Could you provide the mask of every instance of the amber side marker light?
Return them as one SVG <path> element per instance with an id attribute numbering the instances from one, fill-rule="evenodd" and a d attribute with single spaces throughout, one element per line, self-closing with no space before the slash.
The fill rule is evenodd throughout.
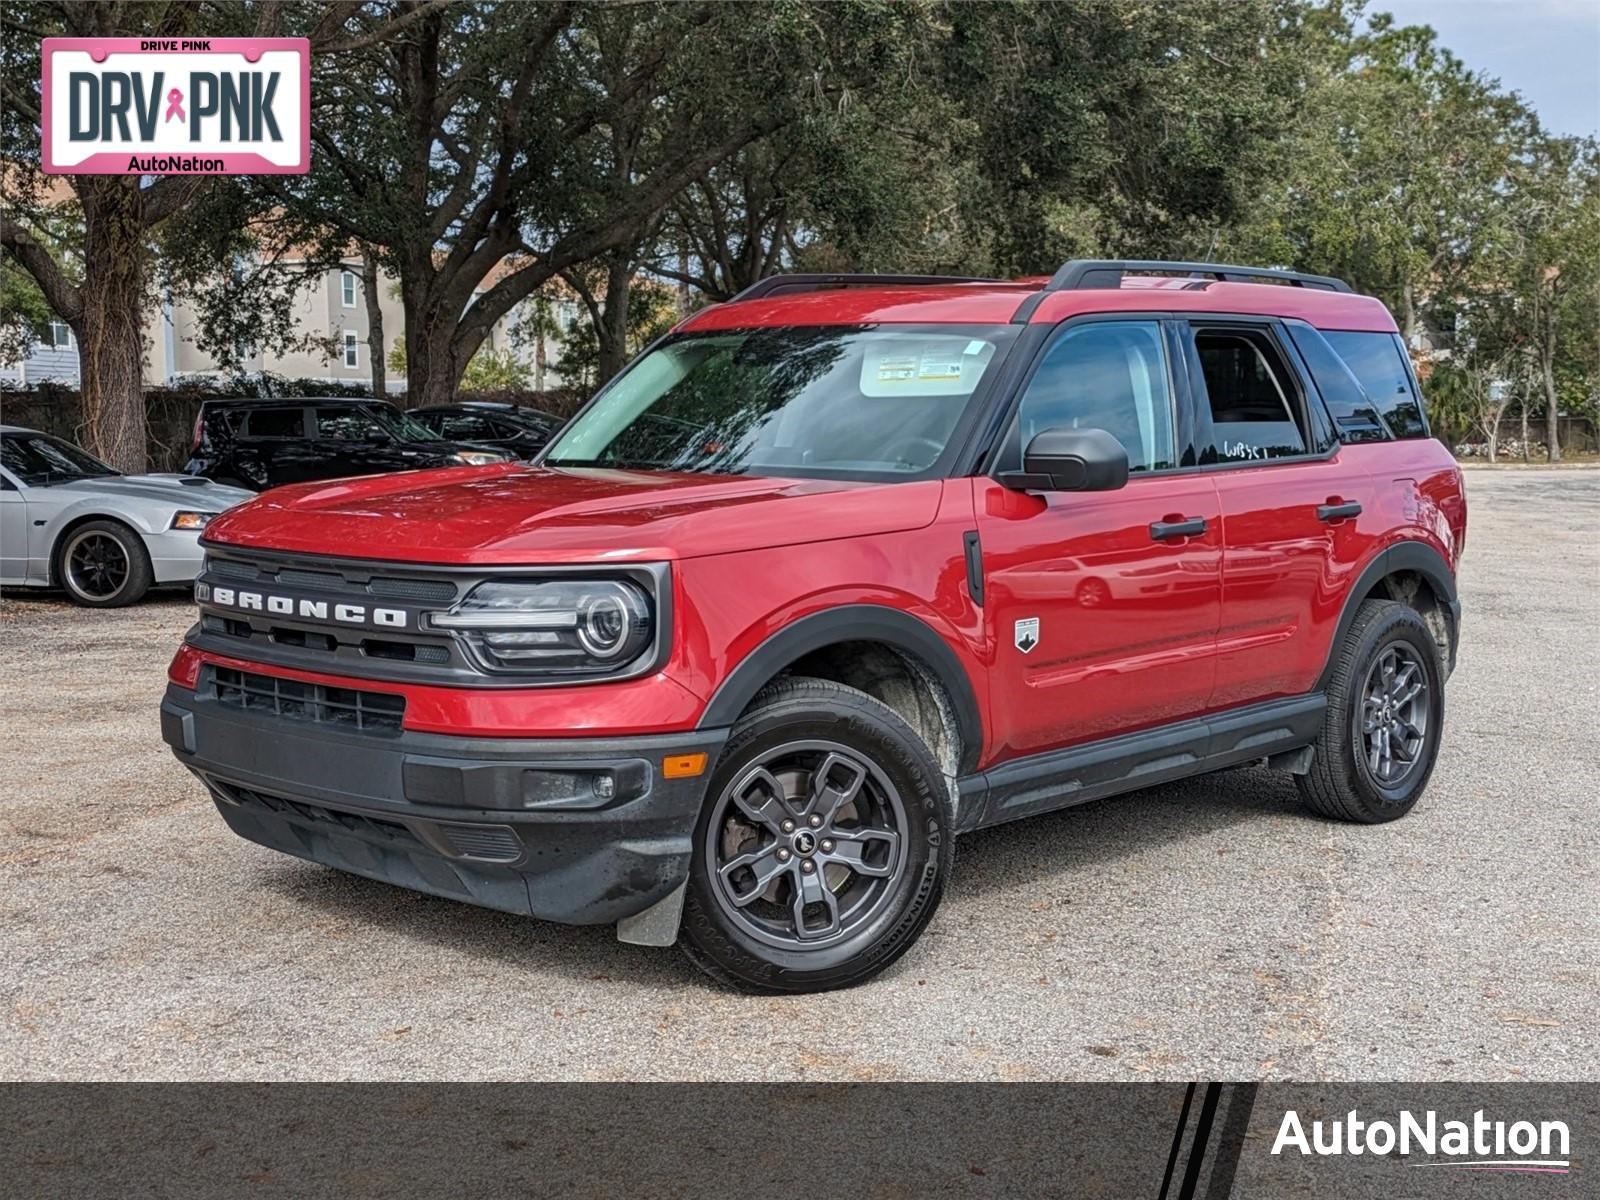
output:
<path id="1" fill-rule="evenodd" d="M 693 777 L 701 775 L 707 766 L 708 755 L 702 752 L 696 753 L 665 757 L 662 762 L 662 776 L 668 779 Z"/>

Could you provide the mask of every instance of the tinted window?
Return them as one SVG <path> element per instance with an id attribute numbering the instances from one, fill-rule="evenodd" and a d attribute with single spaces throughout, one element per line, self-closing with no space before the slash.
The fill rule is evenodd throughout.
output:
<path id="1" fill-rule="evenodd" d="M 20 435 L 8 434 L 0 439 L 0 463 L 29 486 L 39 486 L 76 479 L 117 475 L 116 471 L 79 448 L 46 434 L 29 433 Z"/>
<path id="2" fill-rule="evenodd" d="M 321 438 L 343 441 L 385 441 L 389 440 L 383 428 L 371 415 L 360 409 L 328 409 L 316 412 L 317 435 Z"/>
<path id="3" fill-rule="evenodd" d="M 254 409 L 249 412 L 245 427 L 245 436 L 255 438 L 301 438 L 305 435 L 302 409 L 297 408 L 278 408 Z"/>
<path id="4" fill-rule="evenodd" d="M 1070 328 L 1053 344 L 1023 394 L 1009 455 L 1014 463 L 1035 435 L 1052 428 L 1105 430 L 1118 438 L 1128 453 L 1130 472 L 1158 470 L 1176 466 L 1168 370 L 1160 326 L 1154 322 L 1093 322 Z"/>
<path id="5" fill-rule="evenodd" d="M 1419 398 L 1414 391 L 1402 343 L 1396 334 L 1383 333 L 1328 331 L 1323 336 L 1348 365 L 1374 402 L 1394 436 L 1400 438 L 1416 438 L 1429 436 Z"/>
<path id="6" fill-rule="evenodd" d="M 564 467 L 620 467 L 727 474 L 822 476 L 838 478 L 907 478 L 934 469 L 997 354 L 1016 337 L 1017 327 L 901 326 L 855 327 L 772 328 L 683 335 L 659 346 L 639 360 L 563 431 L 545 462 Z"/>
<path id="7" fill-rule="evenodd" d="M 464 440 L 478 440 L 502 436 L 491 423 L 477 414 L 443 414 L 441 422 L 433 427 L 438 429 L 446 438 Z"/>
<path id="8" fill-rule="evenodd" d="M 1275 344 L 1264 332 L 1253 330 L 1197 330 L 1195 346 L 1204 382 L 1208 413 L 1212 428 L 1210 438 L 1202 441 L 1201 463 L 1261 461 L 1306 454 L 1306 440 L 1296 416 L 1298 392 Z"/>
<path id="9" fill-rule="evenodd" d="M 1344 361 L 1319 331 L 1305 325 L 1289 325 L 1290 336 L 1306 361 L 1318 391 L 1335 422 L 1340 440 L 1346 443 L 1389 440 L 1389 432 L 1372 399 Z"/>

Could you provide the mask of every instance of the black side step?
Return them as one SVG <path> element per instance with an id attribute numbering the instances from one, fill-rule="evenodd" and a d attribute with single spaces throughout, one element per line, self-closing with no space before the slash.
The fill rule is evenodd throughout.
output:
<path id="1" fill-rule="evenodd" d="M 959 780 L 961 799 L 957 832 L 965 832 L 1296 750 L 1314 742 L 1323 723 L 1327 701 L 1321 692 L 1258 704 L 1007 762 Z"/>

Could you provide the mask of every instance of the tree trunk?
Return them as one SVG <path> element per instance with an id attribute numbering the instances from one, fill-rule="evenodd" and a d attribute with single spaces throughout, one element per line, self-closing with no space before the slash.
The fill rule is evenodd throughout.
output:
<path id="1" fill-rule="evenodd" d="M 84 258 L 95 265 L 93 285 L 82 289 L 83 311 L 73 328 L 79 343 L 83 424 L 80 437 L 89 451 L 127 474 L 142 473 L 147 467 L 145 407 L 142 385 L 143 346 L 142 323 L 144 236 L 144 199 L 134 179 L 108 175 L 79 186 L 84 221 Z"/>
<path id="2" fill-rule="evenodd" d="M 1553 366 L 1554 354 L 1554 337 L 1553 332 L 1548 338 L 1540 358 L 1540 372 L 1546 404 L 1548 462 L 1555 463 L 1560 461 L 1559 428 L 1559 413 Z"/>
<path id="3" fill-rule="evenodd" d="M 1414 290 L 1411 284 L 1407 283 L 1402 287 L 1403 333 L 1407 348 L 1414 349 L 1416 344 L 1415 339 L 1419 329 L 1419 324 Z"/>
<path id="4" fill-rule="evenodd" d="M 373 396 L 383 398 L 387 395 L 385 337 L 379 285 L 378 267 L 375 255 L 370 247 L 362 246 L 362 289 L 369 326 L 368 343 Z"/>
<path id="5" fill-rule="evenodd" d="M 1525 390 L 1519 403 L 1521 422 L 1521 433 L 1522 455 L 1524 462 L 1529 461 L 1529 440 L 1530 436 L 1528 406 Z"/>
<path id="6" fill-rule="evenodd" d="M 603 386 L 622 369 L 627 360 L 628 317 L 631 287 L 631 265 L 626 254 L 611 256 L 607 271 L 607 288 L 600 321 L 596 328 L 598 347 L 596 388 Z"/>

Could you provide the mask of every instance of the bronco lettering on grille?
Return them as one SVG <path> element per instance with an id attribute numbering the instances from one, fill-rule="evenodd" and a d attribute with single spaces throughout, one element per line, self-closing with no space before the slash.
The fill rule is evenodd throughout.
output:
<path id="1" fill-rule="evenodd" d="M 358 625 L 374 625 L 387 628 L 405 628 L 409 622 L 406 610 L 344 603 L 297 598 L 229 587 L 207 587 L 202 584 L 196 590 L 208 589 L 210 602 L 219 606 L 315 620 Z M 196 598 L 203 601 L 208 598 L 202 593 Z"/>

